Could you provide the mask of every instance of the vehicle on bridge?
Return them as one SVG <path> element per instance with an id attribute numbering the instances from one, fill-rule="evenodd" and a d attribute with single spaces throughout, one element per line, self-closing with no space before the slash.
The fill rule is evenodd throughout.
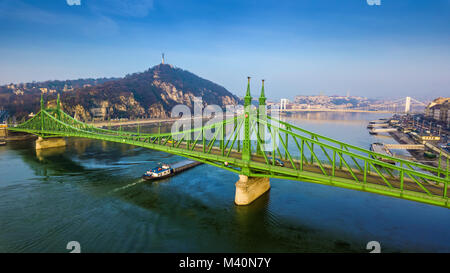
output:
<path id="1" fill-rule="evenodd" d="M 284 162 L 277 158 L 275 158 L 275 165 L 279 166 L 284 167 Z M 273 162 L 272 157 L 270 157 L 270 156 L 266 158 L 269 160 L 270 164 L 274 163 Z"/>

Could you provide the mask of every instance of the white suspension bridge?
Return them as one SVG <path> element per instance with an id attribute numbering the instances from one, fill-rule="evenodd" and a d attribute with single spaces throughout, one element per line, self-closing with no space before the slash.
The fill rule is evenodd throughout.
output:
<path id="1" fill-rule="evenodd" d="M 280 107 L 280 111 L 285 112 L 295 112 L 318 111 L 316 112 L 325 111 L 348 112 L 364 112 L 397 113 L 407 113 L 422 112 L 427 105 L 427 104 L 408 96 L 409 97 L 397 99 L 392 101 L 385 101 L 373 104 L 368 106 L 351 108 L 329 108 L 325 107 L 321 108 L 288 108 L 288 99 L 281 99 Z"/>

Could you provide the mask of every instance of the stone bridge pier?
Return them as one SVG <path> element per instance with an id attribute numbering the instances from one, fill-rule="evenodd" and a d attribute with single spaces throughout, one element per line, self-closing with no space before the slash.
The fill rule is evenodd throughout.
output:
<path id="1" fill-rule="evenodd" d="M 51 148 L 63 147 L 67 145 L 66 141 L 64 137 L 56 137 L 46 138 L 38 137 L 38 139 L 36 141 L 36 150 Z"/>
<path id="2" fill-rule="evenodd" d="M 249 177 L 245 175 L 239 175 L 239 181 L 236 182 L 235 187 L 236 185 L 235 198 L 235 205 L 248 205 L 268 191 L 270 188 L 270 182 L 268 177 Z"/>

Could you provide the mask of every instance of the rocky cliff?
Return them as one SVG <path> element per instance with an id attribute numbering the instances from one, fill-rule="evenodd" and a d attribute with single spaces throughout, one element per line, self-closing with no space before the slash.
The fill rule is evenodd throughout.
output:
<path id="1" fill-rule="evenodd" d="M 216 104 L 222 106 L 238 104 L 238 98 L 223 87 L 208 80 L 199 77 L 188 71 L 165 64 L 160 64 L 140 73 L 136 73 L 117 79 L 109 81 L 96 85 L 77 88 L 69 92 L 60 92 L 64 110 L 69 114 L 81 120 L 90 120 L 95 117 L 101 119 L 128 118 L 140 118 L 144 117 L 161 118 L 168 117 L 172 108 L 179 103 L 193 108 L 194 97 L 202 97 L 204 105 Z M 23 110 L 28 113 L 37 111 L 40 92 L 32 96 L 28 94 L 16 94 L 12 101 L 21 101 L 23 105 Z M 52 94 L 45 94 L 50 101 L 55 99 L 56 93 Z M 24 95 L 30 103 L 23 102 Z M 8 105 L 3 106 L 8 110 Z"/>

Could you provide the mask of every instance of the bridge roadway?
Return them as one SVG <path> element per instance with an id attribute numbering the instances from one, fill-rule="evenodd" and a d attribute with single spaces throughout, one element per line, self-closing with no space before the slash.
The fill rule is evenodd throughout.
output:
<path id="1" fill-rule="evenodd" d="M 318 136 L 324 141 L 333 141 L 328 138 L 316 135 L 314 141 L 314 134 L 309 132 L 311 139 L 281 128 L 279 132 L 285 132 L 307 144 L 309 150 L 313 151 L 307 142 L 318 145 L 322 150 L 327 149 L 337 156 L 334 168 L 330 162 L 317 164 L 318 157 L 313 153 L 316 162 L 307 161 L 303 162 L 293 158 L 283 160 L 284 166 L 275 166 L 271 164 L 267 164 L 264 156 L 253 153 L 250 159 L 243 159 L 243 154 L 235 149 L 223 151 L 217 145 L 218 141 L 209 144 L 203 152 L 203 146 L 196 141 L 191 143 L 184 140 L 180 142 L 171 139 L 172 134 L 142 135 L 138 133 L 104 130 L 90 126 L 75 120 L 59 110 L 53 112 L 41 111 L 33 118 L 10 130 L 25 132 L 49 138 L 61 136 L 68 137 L 77 137 L 95 139 L 133 145 L 175 154 L 225 169 L 241 175 L 256 178 L 276 178 L 310 182 L 369 192 L 447 207 L 449 204 L 444 184 L 448 184 L 447 179 L 442 177 L 447 171 L 431 167 L 432 172 L 440 172 L 440 177 L 426 171 L 413 163 L 398 161 L 404 167 L 394 166 L 376 159 L 367 158 L 372 152 L 350 147 L 352 149 L 364 153 L 349 152 L 344 143 L 334 142 L 342 147 L 340 149 L 319 141 Z M 371 166 L 369 171 L 365 172 L 356 165 L 349 165 L 344 161 L 341 169 L 340 155 L 355 161 L 364 161 L 364 166 Z M 247 131 L 248 136 L 239 142 L 243 145 L 250 140 L 251 129 Z M 411 165 L 419 168 L 419 170 L 411 170 L 405 168 Z M 193 132 L 187 131 L 178 133 L 180 137 Z M 261 124 L 269 126 L 264 120 L 260 120 Z M 245 119 L 242 119 L 239 126 L 242 126 Z M 256 130 L 256 124 L 250 127 Z M 233 129 L 239 131 L 240 127 Z M 197 143 L 192 149 L 193 143 Z M 429 181 L 440 181 L 435 183 Z M 234 145 L 234 141 L 230 146 Z"/>
<path id="2" fill-rule="evenodd" d="M 353 177 L 349 171 L 343 166 L 341 170 L 337 165 L 334 171 L 334 175 L 332 177 L 333 167 L 328 164 L 321 163 L 328 176 L 324 175 L 318 163 L 303 163 L 303 171 L 300 171 L 300 161 L 293 159 L 293 161 L 297 170 L 294 168 L 289 160 L 280 160 L 284 163 L 284 167 L 278 166 L 267 166 L 264 156 L 253 153 L 252 154 L 251 162 L 259 163 L 263 166 L 259 171 L 264 174 L 269 173 L 276 177 L 277 169 L 282 168 L 287 168 L 292 170 L 293 175 L 291 179 L 302 180 L 302 172 L 306 172 L 317 175 L 319 177 L 328 179 L 329 183 L 320 183 L 323 184 L 333 185 L 333 182 L 343 182 L 348 184 L 350 180 L 354 180 L 349 183 L 359 183 L 364 184 L 364 174 L 358 168 L 351 168 L 354 174 L 360 182 L 355 182 Z M 406 190 L 423 194 L 425 191 L 412 179 L 406 176 L 406 173 L 403 182 L 403 189 Z M 387 185 L 383 179 L 374 171 L 366 173 L 366 183 L 383 186 L 383 187 Z M 444 188 L 443 185 L 437 185 L 426 181 L 421 184 L 433 195 L 443 196 L 444 192 Z M 383 173 L 387 178 L 392 187 L 397 189 L 401 189 L 401 178 L 389 176 L 387 173 Z M 241 160 L 242 154 L 234 149 L 230 152 L 228 164 L 229 163 L 234 160 Z M 212 155 L 221 156 L 223 151 L 218 147 L 214 147 L 210 150 Z M 203 147 L 201 144 L 197 144 L 193 150 L 203 154 Z M 185 143 L 181 143 L 179 148 L 183 150 L 187 148 Z M 310 181 L 310 179 L 305 178 L 306 181 L 317 183 L 317 181 Z M 172 145 L 166 144 L 167 148 Z"/>
<path id="3" fill-rule="evenodd" d="M 251 161 L 248 163 L 253 172 L 249 176 L 260 177 L 268 177 L 309 182 L 377 193 L 397 197 L 403 197 L 399 194 L 401 187 L 401 179 L 397 176 L 391 176 L 385 172 L 383 174 L 391 186 L 390 188 L 381 176 L 371 166 L 370 171 L 366 173 L 366 178 L 364 183 L 364 173 L 359 170 L 356 166 L 350 166 L 354 175 L 344 165 L 341 170 L 336 162 L 333 175 L 333 166 L 321 162 L 323 168 L 327 175 L 324 174 L 318 163 L 303 162 L 303 169 L 300 168 L 301 164 L 299 160 L 293 159 L 296 169 L 293 166 L 290 160 L 283 159 L 284 167 L 268 165 L 265 160 L 264 156 L 252 153 Z M 102 134 L 78 131 L 79 132 L 65 132 L 65 136 L 70 137 L 80 137 L 103 140 L 134 145 L 170 153 L 200 161 L 223 168 L 225 168 L 238 174 L 241 172 L 231 167 L 234 165 L 242 167 L 247 163 L 242 160 L 242 153 L 233 148 L 228 157 L 222 155 L 222 150 L 218 147 L 213 145 L 209 153 L 204 153 L 202 144 L 196 144 L 194 150 L 191 143 L 189 151 L 186 142 L 181 142 L 178 147 L 173 147 L 174 144 L 168 142 L 164 145 L 165 139 L 161 139 L 161 144 L 151 143 L 144 141 L 145 137 L 135 136 L 125 139 L 120 135 Z M 403 183 L 403 190 L 408 192 L 408 199 L 418 201 L 423 200 L 425 194 L 427 194 L 423 187 L 430 193 L 426 198 L 432 201 L 437 197 L 444 197 L 444 186 L 441 184 L 438 185 L 420 178 L 420 186 L 412 178 L 408 177 L 405 172 Z M 44 130 L 42 132 L 48 135 L 59 135 L 60 131 Z M 30 133 L 37 133 L 31 130 L 21 129 Z M 228 162 L 230 167 L 226 168 L 224 162 Z M 225 155 L 230 151 L 226 150 Z M 417 194 L 417 199 L 413 196 Z M 357 182 L 354 177 L 359 181 Z"/>

